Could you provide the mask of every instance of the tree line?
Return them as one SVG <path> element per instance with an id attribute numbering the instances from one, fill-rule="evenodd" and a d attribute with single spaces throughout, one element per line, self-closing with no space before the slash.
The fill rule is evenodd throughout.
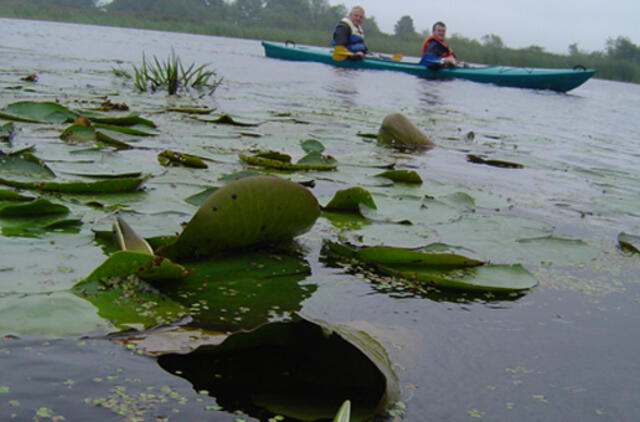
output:
<path id="1" fill-rule="evenodd" d="M 342 4 L 330 5 L 328 0 L 113 0 L 107 4 L 102 0 L 0 0 L 0 16 L 51 20 L 156 29 L 278 41 L 293 39 L 300 43 L 328 45 L 333 27 L 349 10 Z M 498 34 L 486 34 L 480 40 L 470 39 L 458 34 L 448 36 L 448 42 L 462 60 L 479 63 L 539 67 L 571 67 L 578 65 L 597 69 L 596 77 L 640 83 L 640 48 L 627 37 L 620 36 L 606 40 L 605 50 L 589 52 L 581 50 L 577 43 L 569 45 L 567 54 L 546 53 L 543 47 L 533 45 L 526 48 L 512 49 L 505 45 Z M 417 32 L 410 14 L 398 19 L 392 35 L 381 31 L 374 16 L 367 16 L 363 24 L 370 48 L 382 52 L 419 56 L 422 41 L 429 31 Z"/>

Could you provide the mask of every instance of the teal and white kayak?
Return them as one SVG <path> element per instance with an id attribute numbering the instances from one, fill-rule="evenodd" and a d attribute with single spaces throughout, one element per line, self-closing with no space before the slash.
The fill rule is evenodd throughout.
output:
<path id="1" fill-rule="evenodd" d="M 332 58 L 333 48 L 328 48 L 297 45 L 293 43 L 279 43 L 262 41 L 266 57 L 298 61 L 310 61 L 330 64 L 336 66 L 363 69 L 386 70 L 398 71 L 413 74 L 421 77 L 437 79 L 462 79 L 501 86 L 537 89 L 544 89 L 562 92 L 568 91 L 581 85 L 594 75 L 595 70 L 582 68 L 564 69 L 529 68 L 505 66 L 481 66 L 450 68 L 442 68 L 438 70 L 431 70 L 415 62 L 390 60 L 390 58 L 384 58 L 369 56 L 359 61 L 345 60 L 336 60 Z"/>

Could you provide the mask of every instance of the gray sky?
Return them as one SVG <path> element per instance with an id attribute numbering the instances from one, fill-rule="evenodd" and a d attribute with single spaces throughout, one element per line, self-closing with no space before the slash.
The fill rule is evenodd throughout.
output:
<path id="1" fill-rule="evenodd" d="M 627 36 L 635 45 L 640 45 L 640 0 L 585 0 L 579 1 L 557 0 L 391 0 L 355 0 L 351 2 L 328 0 L 331 5 L 342 4 L 349 8 L 358 4 L 364 7 L 366 16 L 374 16 L 382 32 L 393 34 L 395 23 L 404 15 L 411 15 L 417 33 L 430 28 L 435 21 L 441 20 L 446 23 L 448 35 L 455 33 L 480 41 L 483 35 L 492 33 L 500 36 L 505 46 L 517 48 L 540 45 L 550 52 L 567 53 L 569 44 L 577 43 L 580 50 L 592 51 L 605 49 L 606 39 Z"/>

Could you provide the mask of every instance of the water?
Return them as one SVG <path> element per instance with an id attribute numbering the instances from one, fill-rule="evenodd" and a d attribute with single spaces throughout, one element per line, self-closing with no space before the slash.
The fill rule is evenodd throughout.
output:
<path id="1" fill-rule="evenodd" d="M 638 209 L 640 138 L 637 133 L 640 86 L 594 79 L 567 94 L 505 88 L 462 81 L 429 81 L 393 72 L 347 71 L 320 64 L 281 61 L 265 58 L 259 41 L 93 26 L 0 19 L 0 82 L 4 88 L 19 84 L 19 77 L 34 72 L 40 76 L 36 91 L 4 89 L 0 107 L 21 99 L 74 99 L 80 91 L 91 97 L 127 91 L 110 69 L 140 64 L 141 56 L 165 58 L 172 48 L 184 63 L 209 63 L 226 81 L 214 96 L 200 98 L 200 103 L 250 120 L 264 118 L 271 111 L 288 112 L 310 123 L 293 132 L 285 126 L 268 125 L 261 140 L 230 140 L 232 154 L 254 146 L 290 150 L 307 136 L 321 139 L 330 154 L 347 163 L 397 160 L 401 167 L 416 169 L 426 182 L 419 190 L 406 189 L 406 195 L 443 195 L 459 191 L 473 192 L 478 212 L 469 218 L 469 231 L 462 237 L 447 224 L 412 229 L 382 234 L 362 229 L 365 244 L 382 239 L 399 246 L 418 246 L 434 240 L 453 241 L 482 250 L 486 238 L 505 229 L 499 225 L 484 233 L 483 218 L 495 214 L 546 226 L 554 236 L 582 240 L 590 248 L 587 254 L 568 252 L 565 265 L 540 266 L 540 261 L 553 261 L 558 252 L 489 245 L 485 252 L 525 263 L 541 282 L 531 293 L 517 300 L 457 300 L 385 290 L 338 269 L 318 264 L 318 240 L 332 230 L 325 221 L 303 240 L 313 272 L 304 282 L 318 287 L 301 305 L 302 313 L 331 321 L 365 320 L 386 329 L 395 347 L 390 354 L 400 380 L 407 421 L 524 420 L 592 420 L 623 421 L 636 420 L 640 370 L 637 358 L 640 318 L 639 258 L 616 249 L 616 236 L 621 232 L 640 234 L 640 213 Z M 0 384 L 0 413 L 1 420 L 46 420 L 42 407 L 69 420 L 125 420 L 113 408 L 134 396 L 148 407 L 137 410 L 141 420 L 233 420 L 239 415 L 204 408 L 212 398 L 194 391 L 188 381 L 164 372 L 153 359 L 132 354 L 90 330 L 96 321 L 87 321 L 86 334 L 49 339 L 57 330 L 55 319 L 45 330 L 30 329 L 0 344 L 3 377 Z M 99 249 L 91 245 L 91 235 L 83 230 L 78 245 L 89 250 L 76 257 L 56 234 L 44 239 L 1 238 L 0 316 L 15 319 L 26 302 L 36 303 L 20 317 L 42 321 L 38 311 L 51 301 L 69 300 L 70 315 L 90 313 L 80 301 L 67 298 L 67 289 L 104 259 Z M 385 114 L 402 111 L 439 145 L 423 155 L 394 154 L 360 138 L 358 132 L 376 132 Z M 165 123 L 161 144 L 201 153 L 215 141 L 210 128 L 197 127 L 190 137 Z M 313 191 L 323 204 L 337 189 L 362 182 L 364 173 L 353 167 L 331 176 L 319 176 Z M 165 103 L 193 103 L 191 99 L 145 95 L 126 97 L 130 106 L 146 115 Z M 468 152 L 521 163 L 526 168 L 515 171 L 467 163 Z M 150 212 L 146 223 L 138 222 L 139 231 L 154 233 L 159 224 Z M 223 172 L 240 168 L 228 152 L 221 152 Z M 394 209 L 380 188 L 376 197 L 382 211 Z M 39 267 L 18 264 L 26 252 L 37 258 Z M 112 406 L 95 405 L 95 397 L 110 397 Z M 42 135 L 25 128 L 29 143 Z M 157 393 L 156 399 L 141 399 L 142 393 Z M 194 176 L 194 183 L 207 183 L 207 177 Z M 117 389 L 125 384 L 126 394 Z"/>

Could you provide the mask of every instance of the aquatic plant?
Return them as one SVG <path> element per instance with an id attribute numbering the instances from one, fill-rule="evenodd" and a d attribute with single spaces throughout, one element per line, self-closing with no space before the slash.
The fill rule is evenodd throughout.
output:
<path id="1" fill-rule="evenodd" d="M 212 94 L 215 90 L 222 82 L 222 78 L 217 76 L 215 71 L 205 69 L 209 65 L 205 64 L 196 67 L 195 63 L 191 64 L 185 69 L 179 57 L 172 51 L 168 58 L 163 63 L 155 55 L 152 62 L 148 62 L 143 53 L 142 64 L 140 67 L 133 66 L 133 79 L 135 87 L 141 92 L 145 92 L 149 89 L 154 92 L 165 87 L 169 95 L 175 95 L 179 89 L 198 88 L 210 88 L 209 94 Z"/>

